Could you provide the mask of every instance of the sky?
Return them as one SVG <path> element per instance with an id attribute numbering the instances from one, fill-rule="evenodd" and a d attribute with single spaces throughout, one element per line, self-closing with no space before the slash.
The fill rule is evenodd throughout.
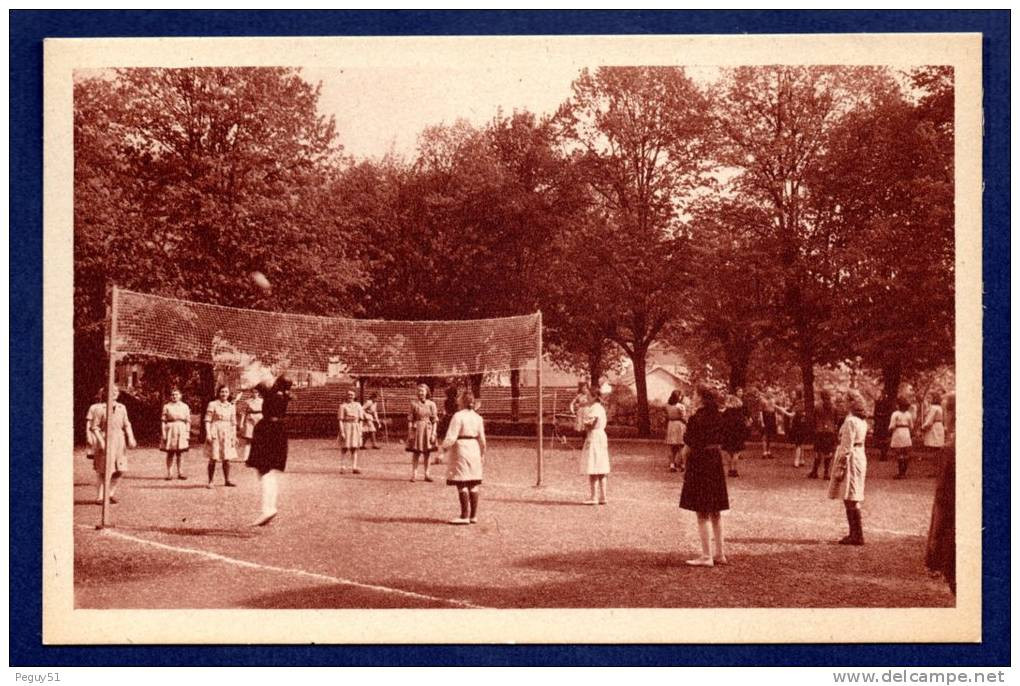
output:
<path id="1" fill-rule="evenodd" d="M 323 114 L 335 116 L 339 138 L 347 153 L 357 158 L 378 157 L 391 152 L 405 156 L 413 155 L 418 136 L 425 127 L 442 123 L 451 124 L 461 117 L 476 125 L 484 125 L 501 110 L 508 115 L 515 109 L 526 109 L 537 114 L 551 113 L 569 97 L 571 84 L 579 72 L 574 66 L 562 65 L 545 69 L 513 72 L 486 67 L 470 68 L 390 67 L 343 69 L 302 69 L 302 76 L 313 83 L 323 82 L 319 106 Z"/>

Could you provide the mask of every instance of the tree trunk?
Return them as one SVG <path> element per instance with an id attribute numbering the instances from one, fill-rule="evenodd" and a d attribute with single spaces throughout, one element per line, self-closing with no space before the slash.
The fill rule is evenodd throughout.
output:
<path id="1" fill-rule="evenodd" d="M 519 422 L 520 410 L 520 372 L 517 368 L 510 371 L 511 403 L 510 409 L 511 417 L 511 422 L 515 424 Z"/>
<path id="2" fill-rule="evenodd" d="M 651 433 L 650 428 L 649 408 L 647 391 L 646 358 L 647 348 L 635 346 L 633 355 L 631 355 L 632 366 L 634 374 L 637 398 L 637 427 L 639 436 L 645 438 L 650 437 Z"/>
<path id="3" fill-rule="evenodd" d="M 800 353 L 800 367 L 802 379 L 802 388 L 804 403 L 806 423 L 808 427 L 814 427 L 814 358 L 810 346 L 804 345 Z"/>
<path id="4" fill-rule="evenodd" d="M 598 388 L 600 384 L 603 372 L 602 367 L 602 363 L 603 357 L 601 349 L 593 352 L 588 355 L 589 382 L 590 386 L 593 390 Z"/>
<path id="5" fill-rule="evenodd" d="M 750 357 L 750 349 L 745 346 L 727 348 L 727 360 L 729 364 L 729 388 L 730 392 L 734 392 L 739 388 L 745 388 L 747 380 L 747 372 L 749 367 Z"/>

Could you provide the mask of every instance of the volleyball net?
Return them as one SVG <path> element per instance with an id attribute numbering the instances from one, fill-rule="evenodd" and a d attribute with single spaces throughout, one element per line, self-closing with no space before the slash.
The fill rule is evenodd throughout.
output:
<path id="1" fill-rule="evenodd" d="M 155 296 L 115 288 L 108 350 L 113 356 L 140 355 L 211 364 L 217 367 L 242 367 L 255 361 L 287 371 L 319 372 L 330 376 L 375 377 L 451 377 L 539 368 L 541 344 L 541 313 L 502 318 L 442 321 L 403 321 L 338 318 L 236 308 Z"/>

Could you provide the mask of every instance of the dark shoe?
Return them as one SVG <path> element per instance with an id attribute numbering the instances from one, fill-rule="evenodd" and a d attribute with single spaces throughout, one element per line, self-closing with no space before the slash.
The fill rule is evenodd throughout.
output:
<path id="1" fill-rule="evenodd" d="M 169 474 L 163 479 L 168 481 L 172 480 L 173 477 Z"/>
<path id="2" fill-rule="evenodd" d="M 352 472 L 352 474 L 360 474 L 362 473 L 360 469 L 353 469 Z"/>
<path id="3" fill-rule="evenodd" d="M 116 504 L 118 503 L 118 499 L 115 497 L 111 496 L 108 501 L 112 504 Z"/>
<path id="4" fill-rule="evenodd" d="M 676 465 L 675 464 L 671 464 L 669 467 L 669 471 L 674 473 L 678 471 L 678 469 Z"/>
<path id="5" fill-rule="evenodd" d="M 185 475 L 179 474 L 177 477 L 178 480 L 187 480 L 188 477 Z"/>
<path id="6" fill-rule="evenodd" d="M 806 478 L 811 479 L 817 479 L 819 478 L 817 472 L 811 472 L 806 475 Z"/>
<path id="7" fill-rule="evenodd" d="M 223 483 L 225 487 L 236 487 L 236 484 L 232 482 L 227 481 Z"/>
<path id="8" fill-rule="evenodd" d="M 274 512 L 266 514 L 261 515 L 258 519 L 253 522 L 252 526 L 257 526 L 259 527 L 264 526 L 274 519 L 278 512 Z"/>
<path id="9" fill-rule="evenodd" d="M 429 482 L 433 482 L 433 480 L 431 477 L 427 476 L 425 476 L 424 479 L 424 481 Z"/>
<path id="10" fill-rule="evenodd" d="M 838 541 L 838 545 L 856 545 L 852 536 L 848 535 Z"/>

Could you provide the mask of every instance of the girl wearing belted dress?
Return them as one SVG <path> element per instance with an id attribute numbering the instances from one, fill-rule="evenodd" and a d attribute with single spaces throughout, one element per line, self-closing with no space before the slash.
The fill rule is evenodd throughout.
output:
<path id="1" fill-rule="evenodd" d="M 483 475 L 483 460 L 486 449 L 486 441 L 483 418 L 474 411 L 474 395 L 469 389 L 460 394 L 459 404 L 460 408 L 451 418 L 442 445 L 447 454 L 447 484 L 456 487 L 460 509 L 460 516 L 449 522 L 454 525 L 460 525 L 477 523 L 480 491 Z"/>
<path id="2" fill-rule="evenodd" d="M 177 388 L 172 388 L 170 395 L 170 401 L 163 406 L 161 421 L 162 428 L 161 437 L 161 448 L 166 454 L 166 473 L 165 480 L 172 480 L 172 467 L 176 464 L 177 479 L 183 480 L 187 478 L 182 471 L 182 457 L 189 451 L 190 431 L 190 419 L 191 415 L 189 406 L 182 401 L 182 392 Z"/>
<path id="3" fill-rule="evenodd" d="M 429 453 L 437 449 L 436 438 L 436 426 L 438 419 L 438 412 L 435 403 L 428 398 L 429 389 L 425 384 L 417 385 L 416 398 L 411 401 L 408 416 L 408 432 L 406 450 L 412 453 L 412 473 L 410 481 L 416 481 L 419 461 L 423 461 L 424 479 L 428 483 L 434 480 L 429 476 Z"/>
<path id="4" fill-rule="evenodd" d="M 685 561 L 688 565 L 706 567 L 727 564 L 728 560 L 725 555 L 721 512 L 729 509 L 728 493 L 721 452 L 725 431 L 722 415 L 719 411 L 720 395 L 713 387 L 703 384 L 698 387 L 699 409 L 693 414 L 688 422 L 685 440 L 689 450 L 686 473 L 679 503 L 679 508 L 695 512 L 702 552 L 701 556 Z M 710 529 L 714 537 L 714 549 L 711 544 Z"/>
<path id="5" fill-rule="evenodd" d="M 206 438 L 206 451 L 208 460 L 207 473 L 208 477 L 207 488 L 213 488 L 213 480 L 217 463 L 221 463 L 225 486 L 230 487 L 237 486 L 230 479 L 230 461 L 236 459 L 237 415 L 235 403 L 231 401 L 229 388 L 223 384 L 217 391 L 217 397 L 208 404 L 204 419 Z"/>
<path id="6" fill-rule="evenodd" d="M 338 415 L 339 432 L 338 436 L 341 458 L 340 473 L 345 474 L 344 459 L 345 454 L 350 454 L 353 474 L 362 473 L 358 467 L 358 451 L 362 444 L 362 423 L 364 419 L 364 408 L 357 402 L 354 390 L 347 390 L 346 395 L 346 401 L 339 406 Z"/>
<path id="7" fill-rule="evenodd" d="M 865 400 L 859 392 L 852 390 L 847 393 L 846 401 L 849 411 L 838 432 L 838 440 L 829 483 L 829 499 L 843 499 L 850 534 L 838 541 L 840 545 L 864 545 L 862 519 L 860 504 L 864 499 L 867 460 L 865 450 L 865 441 L 868 428 L 866 420 L 867 410 Z"/>
<path id="8" fill-rule="evenodd" d="M 111 503 L 118 503 L 115 494 L 119 482 L 128 465 L 127 448 L 133 448 L 137 446 L 128 414 L 126 406 L 114 400 L 112 418 L 108 423 L 105 403 L 91 420 L 89 429 L 95 443 L 96 449 L 93 465 L 97 475 L 97 504 L 103 503 L 107 459 L 112 461 L 112 470 L 110 483 L 109 498 Z M 115 399 L 120 394 L 115 390 Z"/>
<path id="9" fill-rule="evenodd" d="M 910 412 L 910 401 L 903 397 L 897 399 L 897 409 L 890 417 L 888 428 L 890 434 L 889 447 L 897 461 L 898 471 L 894 478 L 901 479 L 906 477 L 909 461 L 909 455 L 912 444 L 911 430 L 913 423 L 913 416 Z"/>
<path id="10" fill-rule="evenodd" d="M 608 450 L 607 423 L 607 415 L 603 403 L 612 391 L 612 387 L 607 383 L 600 388 L 597 395 L 593 395 L 585 413 L 585 424 L 587 431 L 581 454 L 581 470 L 588 478 L 590 493 L 589 497 L 584 503 L 588 505 L 607 504 L 607 484 L 610 471 L 610 459 Z"/>
<path id="11" fill-rule="evenodd" d="M 380 449 L 376 436 L 381 423 L 378 413 L 377 398 L 377 393 L 373 392 L 365 402 L 363 406 L 362 435 L 362 448 Z M 371 440 L 371 446 L 367 445 Z"/>
<path id="12" fill-rule="evenodd" d="M 263 396 L 260 388 L 257 387 L 251 391 L 251 395 L 244 403 L 242 411 L 240 438 L 241 442 L 241 461 L 246 462 L 250 453 L 255 426 L 263 419 Z"/>
<path id="13" fill-rule="evenodd" d="M 672 473 L 683 469 L 682 458 L 682 452 L 684 445 L 684 436 L 686 425 L 686 411 L 679 391 L 673 391 L 668 398 L 666 408 L 666 416 L 667 420 L 665 442 L 668 447 L 670 463 L 668 468 Z"/>

